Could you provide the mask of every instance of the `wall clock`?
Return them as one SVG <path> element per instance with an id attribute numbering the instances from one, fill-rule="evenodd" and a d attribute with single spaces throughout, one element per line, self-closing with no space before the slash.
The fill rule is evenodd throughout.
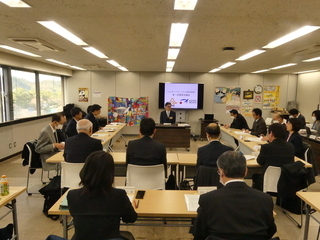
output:
<path id="1" fill-rule="evenodd" d="M 258 94 L 262 93 L 263 89 L 264 88 L 260 85 L 256 85 L 254 88 L 254 92 L 257 94 Z"/>

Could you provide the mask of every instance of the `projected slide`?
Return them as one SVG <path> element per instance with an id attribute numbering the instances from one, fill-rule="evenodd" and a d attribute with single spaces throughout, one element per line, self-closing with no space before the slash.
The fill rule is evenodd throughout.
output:
<path id="1" fill-rule="evenodd" d="M 186 109 L 197 109 L 198 93 L 198 84 L 193 84 L 187 83 L 189 84 L 177 83 L 165 83 L 165 97 L 164 95 L 165 102 L 171 102 L 173 108 Z"/>

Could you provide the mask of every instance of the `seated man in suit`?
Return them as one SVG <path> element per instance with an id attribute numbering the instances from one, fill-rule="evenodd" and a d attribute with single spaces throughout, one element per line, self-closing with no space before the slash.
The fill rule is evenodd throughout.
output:
<path id="1" fill-rule="evenodd" d="M 168 102 L 165 104 L 165 108 L 166 110 L 161 112 L 160 117 L 160 124 L 167 123 L 175 124 L 176 122 L 176 113 L 173 111 L 171 111 L 171 104 L 172 103 Z"/>
<path id="2" fill-rule="evenodd" d="M 258 163 L 263 166 L 263 174 L 254 174 L 253 179 L 253 187 L 259 190 L 263 190 L 263 175 L 266 170 L 269 166 L 273 166 L 280 167 L 285 164 L 294 162 L 295 150 L 292 144 L 287 142 L 286 141 L 287 132 L 284 130 L 283 126 L 279 123 L 275 123 L 270 125 L 268 129 L 268 133 L 267 138 L 270 143 L 262 145 L 261 148 L 260 153 L 257 158 Z"/>
<path id="3" fill-rule="evenodd" d="M 249 134 L 257 136 L 264 135 L 262 136 L 266 135 L 267 131 L 267 127 L 265 122 L 263 118 L 262 117 L 262 110 L 258 108 L 254 108 L 252 111 L 252 115 L 254 119 L 253 127 L 252 127 L 251 131 L 247 130 L 246 132 L 251 133 Z"/>
<path id="4" fill-rule="evenodd" d="M 215 123 L 210 123 L 205 129 L 207 138 L 209 142 L 209 144 L 205 146 L 199 148 L 197 154 L 197 167 L 201 166 L 202 165 L 209 167 L 217 167 L 216 162 L 219 156 L 223 153 L 227 151 L 231 151 L 235 150 L 231 147 L 221 144 L 219 140 L 221 131 L 219 125 Z"/>
<path id="5" fill-rule="evenodd" d="M 79 163 L 84 163 L 87 157 L 93 152 L 98 151 L 103 149 L 101 142 L 101 140 L 97 139 L 91 137 L 92 131 L 92 124 L 89 120 L 85 119 L 84 119 L 77 121 L 77 128 L 78 134 L 72 137 L 66 139 L 65 145 L 64 156 L 66 162 Z"/>
<path id="6" fill-rule="evenodd" d="M 57 132 L 58 129 L 62 129 L 63 125 L 66 120 L 66 119 L 63 114 L 59 113 L 53 115 L 50 123 L 45 127 L 41 130 L 35 150 L 36 152 L 40 154 L 42 165 L 43 170 L 48 171 L 52 170 L 56 170 L 56 164 L 48 163 L 46 163 L 46 159 L 47 159 L 55 154 L 60 150 L 64 149 L 64 143 L 60 143 Z"/>
<path id="7" fill-rule="evenodd" d="M 246 119 L 240 114 L 238 112 L 236 109 L 233 109 L 229 111 L 229 112 L 233 121 L 231 124 L 232 125 L 225 125 L 225 127 L 229 128 L 227 127 L 238 129 L 249 129 Z"/>
<path id="8" fill-rule="evenodd" d="M 191 232 L 194 236 L 194 240 L 203 240 L 210 236 L 214 239 L 223 239 L 227 240 L 232 239 L 255 240 L 266 240 L 271 238 L 276 231 L 276 227 L 273 216 L 273 200 L 269 195 L 251 188 L 243 180 L 247 173 L 246 163 L 246 159 L 240 152 L 229 151 L 222 154 L 217 160 L 218 170 L 220 177 L 220 181 L 225 187 L 200 195 L 198 213 L 197 217 L 193 225 Z"/>
<path id="9" fill-rule="evenodd" d="M 90 109 L 90 111 L 85 117 L 85 119 L 87 119 L 91 121 L 93 125 L 93 133 L 94 133 L 99 130 L 99 124 L 96 118 L 101 112 L 101 108 L 102 108 L 101 106 L 97 104 L 93 104 Z"/>
<path id="10" fill-rule="evenodd" d="M 68 137 L 71 137 L 78 134 L 76 127 L 77 123 L 81 118 L 82 120 L 82 111 L 79 107 L 75 107 L 70 110 L 70 111 L 72 118 L 68 123 L 66 129 L 66 133 Z"/>
<path id="11" fill-rule="evenodd" d="M 140 125 L 140 131 L 142 138 L 135 140 L 129 141 L 126 153 L 126 164 L 141 165 L 153 165 L 164 164 L 165 170 L 166 171 L 167 160 L 166 157 L 166 149 L 164 144 L 156 141 L 152 138 L 156 131 L 155 126 L 155 121 L 151 118 L 142 118 Z"/>
<path id="12" fill-rule="evenodd" d="M 298 118 L 301 124 L 301 129 L 305 129 L 306 127 L 306 121 L 304 116 L 295 108 L 294 108 L 290 110 L 289 111 L 289 115 L 290 113 L 291 117 Z"/>

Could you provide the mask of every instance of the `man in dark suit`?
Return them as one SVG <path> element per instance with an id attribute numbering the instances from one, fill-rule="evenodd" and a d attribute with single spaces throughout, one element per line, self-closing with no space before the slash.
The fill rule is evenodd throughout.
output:
<path id="1" fill-rule="evenodd" d="M 269 195 L 253 189 L 246 184 L 243 180 L 247 173 L 246 162 L 245 158 L 240 152 L 229 151 L 222 154 L 217 161 L 219 176 L 220 174 L 220 181 L 224 186 L 223 188 L 209 192 L 200 196 L 199 203 L 198 214 L 191 231 L 195 240 L 203 240 L 210 235 L 215 239 L 227 239 L 266 240 L 271 238 L 276 231 L 276 227 L 273 216 L 273 200 Z"/>
<path id="2" fill-rule="evenodd" d="M 60 150 L 64 149 L 64 144 L 60 143 L 57 132 L 58 129 L 62 129 L 63 125 L 63 124 L 66 120 L 66 119 L 63 114 L 59 113 L 61 114 L 54 114 L 52 117 L 51 123 L 50 123 L 45 127 L 41 130 L 35 150 L 36 152 L 40 154 L 41 161 L 43 170 L 48 171 L 52 170 L 56 170 L 56 164 L 48 163 L 46 163 L 46 159 L 47 159 L 55 154 Z"/>
<path id="3" fill-rule="evenodd" d="M 220 136 L 220 128 L 218 124 L 214 123 L 210 123 L 205 129 L 207 138 L 209 142 L 209 144 L 205 146 L 199 148 L 197 154 L 197 167 L 201 166 L 202 165 L 209 167 L 217 167 L 216 162 L 219 156 L 223 153 L 227 151 L 233 151 L 233 148 L 225 145 L 221 144 L 219 140 Z"/>
<path id="4" fill-rule="evenodd" d="M 236 109 L 233 109 L 229 111 L 230 115 L 233 120 L 234 121 L 230 124 L 232 125 L 224 125 L 227 127 L 238 129 L 249 129 L 246 119 L 240 114 L 238 112 Z"/>
<path id="5" fill-rule="evenodd" d="M 70 110 L 70 111 L 72 118 L 68 123 L 66 129 L 66 133 L 68 137 L 71 137 L 78 134 L 76 127 L 77 123 L 81 118 L 82 120 L 82 111 L 79 107 L 75 107 Z"/>
<path id="6" fill-rule="evenodd" d="M 101 108 L 102 108 L 101 106 L 97 104 L 93 104 L 90 109 L 90 111 L 85 117 L 85 119 L 87 119 L 91 121 L 93 125 L 93 133 L 94 133 L 99 130 L 99 124 L 96 118 L 101 112 Z"/>
<path id="7" fill-rule="evenodd" d="M 166 158 L 166 149 L 164 144 L 156 141 L 152 138 L 156 131 L 155 126 L 155 121 L 151 118 L 145 118 L 141 120 L 140 127 L 140 131 L 142 138 L 135 140 L 129 141 L 126 154 L 126 164 L 143 165 L 153 165 L 164 164 L 165 170 L 166 170 L 167 159 Z"/>
<path id="8" fill-rule="evenodd" d="M 92 124 L 89 120 L 85 119 L 84 119 L 77 121 L 77 128 L 78 134 L 72 137 L 66 139 L 65 145 L 64 156 L 66 162 L 79 163 L 84 163 L 87 157 L 93 152 L 98 151 L 103 149 L 102 147 L 101 140 L 90 137 L 92 133 Z"/>
<path id="9" fill-rule="evenodd" d="M 176 113 L 173 111 L 171 111 L 171 103 L 169 102 L 168 101 L 165 105 L 165 109 L 167 110 L 162 111 L 160 115 L 160 124 L 167 123 L 175 124 L 176 122 Z"/>
<path id="10" fill-rule="evenodd" d="M 251 131 L 246 130 L 252 135 L 258 136 L 262 135 L 266 135 L 267 131 L 267 127 L 265 122 L 263 118 L 262 117 L 262 110 L 258 108 L 254 108 L 252 111 L 252 115 L 254 119 L 253 127 L 252 127 Z"/>
<path id="11" fill-rule="evenodd" d="M 286 142 L 286 132 L 283 127 L 280 123 L 275 123 L 270 125 L 268 129 L 268 133 L 267 138 L 270 143 L 262 145 L 261 148 L 260 153 L 257 158 L 258 163 L 263 166 L 263 174 L 254 174 L 253 179 L 253 187 L 259 190 L 263 190 L 263 175 L 265 171 L 269 166 L 273 166 L 280 167 L 285 164 L 294 162 L 295 150 L 291 143 Z"/>
<path id="12" fill-rule="evenodd" d="M 306 127 L 306 121 L 304 116 L 295 108 L 294 108 L 290 110 L 289 109 L 289 113 L 292 117 L 297 118 L 298 118 L 301 124 L 301 129 L 305 129 Z"/>

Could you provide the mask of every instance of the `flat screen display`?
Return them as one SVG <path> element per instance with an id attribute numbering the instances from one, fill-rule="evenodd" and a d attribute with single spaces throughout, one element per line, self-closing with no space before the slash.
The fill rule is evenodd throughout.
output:
<path id="1" fill-rule="evenodd" d="M 164 108 L 165 102 L 170 102 L 173 109 L 203 109 L 203 89 L 204 85 L 196 83 L 159 83 L 159 108 Z"/>

